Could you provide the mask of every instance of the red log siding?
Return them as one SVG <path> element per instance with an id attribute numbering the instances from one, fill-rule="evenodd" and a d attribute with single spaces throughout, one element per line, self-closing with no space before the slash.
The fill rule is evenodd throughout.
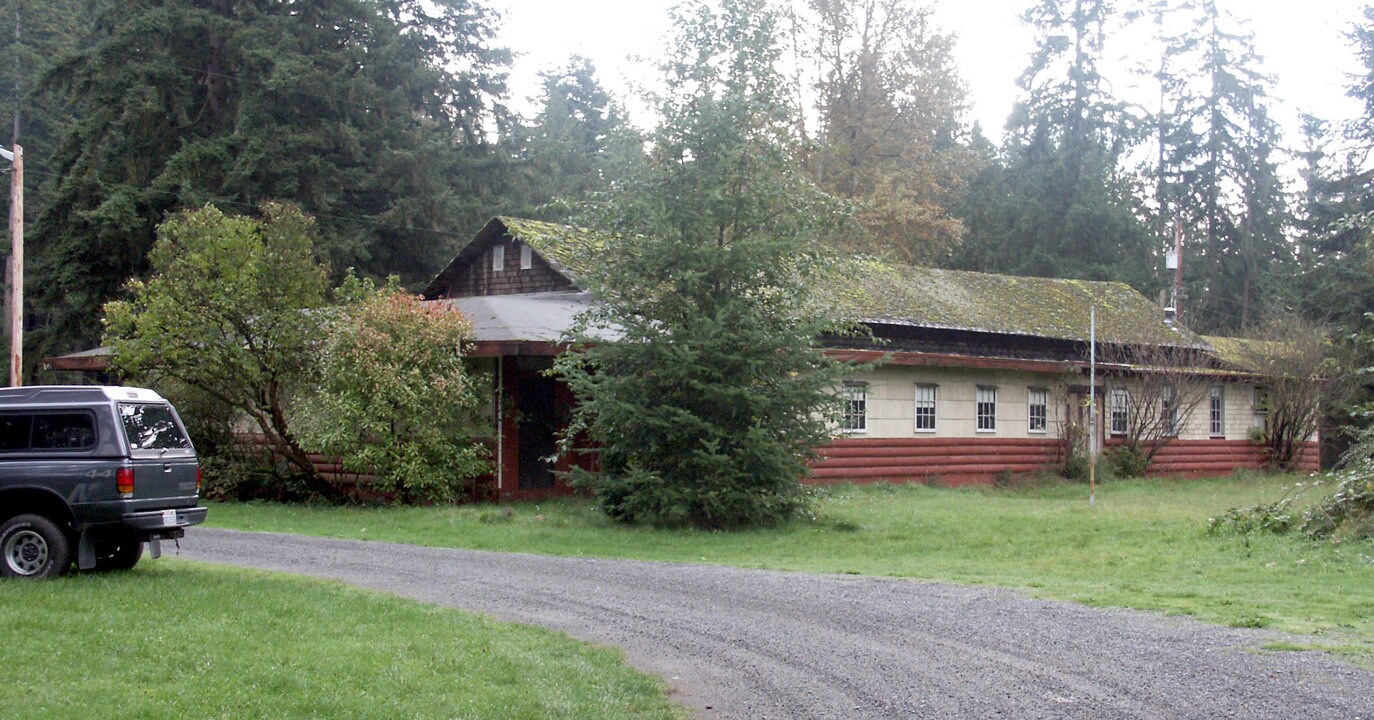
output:
<path id="1" fill-rule="evenodd" d="M 823 458 L 814 464 L 808 482 L 812 484 L 895 482 L 935 483 L 945 485 L 988 484 L 1000 473 L 1022 474 L 1055 470 L 1061 458 L 1059 444 L 1056 439 L 942 438 L 866 438 L 862 439 L 842 439 L 822 449 Z M 1221 475 L 1243 469 L 1263 468 L 1263 456 L 1259 446 L 1250 441 L 1180 440 L 1170 443 L 1158 452 L 1147 471 L 1150 476 L 1188 476 Z M 1300 469 L 1306 473 L 1319 470 L 1317 443 L 1307 443 L 1301 452 Z"/>
<path id="2" fill-rule="evenodd" d="M 822 450 L 823 459 L 814 464 L 808 483 L 827 484 L 841 482 L 917 482 L 953 485 L 990 483 L 1001 472 L 1029 473 L 1053 468 L 1059 458 L 1059 443 L 1053 439 L 945 438 L 841 439 Z"/>
<path id="3" fill-rule="evenodd" d="M 1244 469 L 1264 469 L 1265 459 L 1261 446 L 1249 440 L 1175 440 L 1162 447 L 1152 460 L 1147 472 L 1151 475 L 1168 476 L 1201 476 L 1225 474 Z M 1299 452 L 1298 469 L 1303 472 L 1316 472 L 1320 469 L 1318 443 L 1309 441 Z M 1118 444 L 1109 440 L 1108 447 Z"/>

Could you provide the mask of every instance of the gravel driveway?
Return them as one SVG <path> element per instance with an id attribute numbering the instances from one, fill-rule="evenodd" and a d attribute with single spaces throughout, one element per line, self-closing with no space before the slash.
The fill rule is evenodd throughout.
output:
<path id="1" fill-rule="evenodd" d="M 1258 647 L 1276 636 L 1262 631 L 1235 630 L 1141 612 L 1093 609 L 1069 603 L 1031 600 L 1012 591 L 863 577 L 814 575 L 685 564 L 566 558 L 428 548 L 393 544 L 196 528 L 183 541 L 183 557 L 332 578 L 425 601 L 561 630 L 581 639 L 624 648 L 632 665 L 665 678 L 679 699 L 703 718 L 765 719 L 849 718 L 1329 718 L 1374 720 L 1374 675 L 1312 653 L 1264 652 Z"/>

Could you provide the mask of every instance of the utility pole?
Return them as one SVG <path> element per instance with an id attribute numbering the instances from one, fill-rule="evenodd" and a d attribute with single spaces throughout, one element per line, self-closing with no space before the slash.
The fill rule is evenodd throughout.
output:
<path id="1" fill-rule="evenodd" d="M 1090 309 L 1090 384 L 1089 407 L 1089 434 L 1088 451 L 1090 490 L 1089 501 L 1090 507 L 1095 506 L 1096 467 L 1098 458 L 1098 434 L 1096 418 L 1097 407 L 1096 402 L 1096 337 L 1095 304 Z"/>
<path id="2" fill-rule="evenodd" d="M 22 70 L 20 52 L 22 19 L 20 6 L 16 6 L 14 40 L 15 56 L 15 84 L 12 144 L 13 153 L 0 149 L 0 155 L 12 162 L 11 195 L 9 222 L 12 250 L 7 270 L 10 292 L 8 298 L 11 357 L 10 362 L 10 387 L 22 386 L 23 349 L 23 150 L 19 143 L 21 124 L 20 107 Z"/>
<path id="3" fill-rule="evenodd" d="M 1174 279 L 1173 296 L 1174 317 L 1177 322 L 1182 323 L 1181 305 L 1183 298 L 1182 263 L 1183 263 L 1182 250 L 1183 234 L 1181 222 L 1176 219 L 1174 229 L 1175 233 L 1174 266 L 1175 275 Z"/>
<path id="4" fill-rule="evenodd" d="M 23 148 L 16 144 L 12 152 L 0 148 L 0 156 L 12 162 L 12 169 L 9 225 L 12 247 L 7 273 L 9 277 L 10 294 L 8 299 L 10 339 L 10 387 L 22 386 L 23 348 Z"/>

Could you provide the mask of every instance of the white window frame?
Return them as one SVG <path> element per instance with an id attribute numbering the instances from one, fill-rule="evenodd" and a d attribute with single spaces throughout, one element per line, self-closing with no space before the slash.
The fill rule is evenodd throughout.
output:
<path id="1" fill-rule="evenodd" d="M 1209 398 L 1209 436 L 1215 438 L 1225 438 L 1225 393 L 1223 387 L 1214 385 L 1210 387 Z"/>
<path id="2" fill-rule="evenodd" d="M 977 433 L 995 433 L 997 429 L 997 386 L 977 385 L 975 389 L 975 425 Z"/>
<path id="3" fill-rule="evenodd" d="M 522 243 L 520 246 L 520 270 L 526 270 L 531 269 L 533 265 L 533 255 L 531 246 Z"/>
<path id="4" fill-rule="evenodd" d="M 1160 405 L 1160 419 L 1163 426 L 1163 437 L 1177 437 L 1180 431 L 1177 407 L 1177 392 L 1175 386 L 1166 386 L 1161 389 L 1159 401 Z"/>
<path id="5" fill-rule="evenodd" d="M 861 434 L 867 432 L 867 383 L 850 381 L 845 383 L 844 390 L 844 404 L 840 422 L 840 430 L 847 434 Z"/>
<path id="6" fill-rule="evenodd" d="M 936 432 L 938 421 L 938 385 L 926 383 L 916 383 L 914 393 L 914 432 L 927 434 Z M 923 427 L 922 421 L 928 418 L 930 427 Z M 923 394 L 928 394 L 928 397 L 923 397 Z"/>
<path id="7" fill-rule="evenodd" d="M 493 272 L 500 272 L 504 271 L 505 257 L 505 249 L 504 245 L 496 245 L 492 247 L 491 254 L 492 265 L 491 267 Z"/>
<path id="8" fill-rule="evenodd" d="M 1046 388 L 1028 388 L 1027 405 L 1027 432 L 1033 434 L 1046 434 L 1048 429 L 1048 421 L 1049 393 Z"/>
<path id="9" fill-rule="evenodd" d="M 1128 390 L 1121 388 L 1110 389 L 1109 398 L 1109 434 L 1113 436 L 1126 436 L 1129 431 L 1129 411 L 1130 395 Z"/>

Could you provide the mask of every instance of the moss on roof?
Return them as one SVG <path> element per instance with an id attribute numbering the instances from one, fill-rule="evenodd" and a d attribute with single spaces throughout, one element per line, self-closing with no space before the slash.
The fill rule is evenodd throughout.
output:
<path id="1" fill-rule="evenodd" d="M 1098 340 L 1104 342 L 1201 346 L 1201 338 L 1185 328 L 1165 324 L 1161 308 L 1125 283 L 1029 277 L 896 265 L 873 258 L 843 261 L 819 283 L 818 291 L 852 320 L 1081 341 L 1089 340 L 1091 308 L 1096 308 Z"/>
<path id="2" fill-rule="evenodd" d="M 496 217 L 507 229 L 512 238 L 529 245 L 535 250 L 559 272 L 576 284 L 578 277 L 584 277 L 589 274 L 597 257 L 602 255 L 608 244 L 610 237 L 600 232 L 556 223 L 503 216 Z"/>
<path id="3" fill-rule="evenodd" d="M 1096 307 L 1099 342 L 1205 346 L 1203 339 L 1185 328 L 1164 323 L 1161 308 L 1125 283 L 1025 277 L 900 265 L 869 257 L 841 259 L 815 281 L 819 301 L 841 313 L 848 320 L 1082 341 L 1089 340 L 1090 309 Z M 608 245 L 609 237 L 603 233 L 555 223 L 503 216 L 497 218 L 513 238 L 528 244 L 575 284 L 586 276 Z"/>
<path id="4" fill-rule="evenodd" d="M 1204 340 L 1213 350 L 1213 354 L 1219 362 L 1231 368 L 1252 372 L 1260 370 L 1256 362 L 1258 358 L 1276 357 L 1288 350 L 1283 342 L 1220 336 L 1204 336 Z"/>

